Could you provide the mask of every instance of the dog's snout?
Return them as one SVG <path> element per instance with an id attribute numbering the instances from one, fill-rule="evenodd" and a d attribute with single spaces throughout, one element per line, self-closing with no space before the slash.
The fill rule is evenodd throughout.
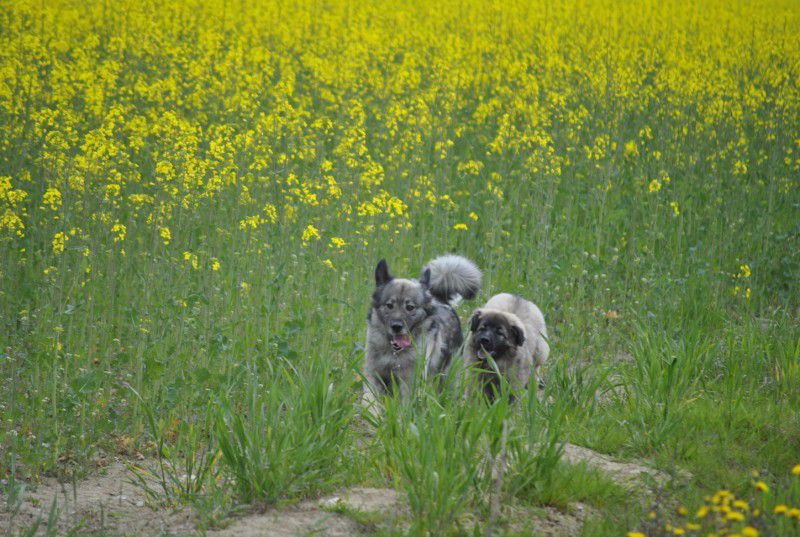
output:
<path id="1" fill-rule="evenodd" d="M 403 329 L 404 324 L 400 321 L 391 321 L 390 323 L 390 327 L 394 333 L 400 333 Z"/>
<path id="2" fill-rule="evenodd" d="M 482 347 L 487 348 L 491 345 L 491 340 L 488 336 L 484 335 L 480 335 L 477 339 L 478 344 Z"/>

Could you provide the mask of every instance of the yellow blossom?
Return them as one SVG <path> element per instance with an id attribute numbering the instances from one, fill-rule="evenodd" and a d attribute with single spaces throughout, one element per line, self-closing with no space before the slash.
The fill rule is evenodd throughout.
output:
<path id="1" fill-rule="evenodd" d="M 65 244 L 68 239 L 69 241 L 69 236 L 63 232 L 59 232 L 54 235 L 52 242 L 52 249 L 55 254 L 59 254 L 63 252 L 65 248 Z"/>
<path id="2" fill-rule="evenodd" d="M 732 521 L 742 521 L 746 518 L 745 517 L 741 512 L 731 510 L 726 515 L 726 519 Z"/>
<path id="3" fill-rule="evenodd" d="M 656 192 L 660 190 L 662 186 L 662 183 L 657 179 L 653 179 L 649 184 L 649 192 L 651 193 Z"/>
<path id="4" fill-rule="evenodd" d="M 749 278 L 751 275 L 751 271 L 749 265 L 745 264 L 741 265 L 740 266 L 740 270 L 738 276 L 740 278 Z"/>
<path id="5" fill-rule="evenodd" d="M 245 296 L 249 293 L 250 289 L 250 287 L 249 283 L 245 281 L 241 281 L 239 285 L 239 289 L 240 293 L 241 296 Z"/>
<path id="6" fill-rule="evenodd" d="M 308 243 L 312 239 L 316 240 L 320 240 L 320 235 L 318 230 L 313 224 L 309 224 L 304 230 L 301 237 L 304 244 Z"/>
<path id="7" fill-rule="evenodd" d="M 455 224 L 453 227 L 454 230 L 461 230 L 466 231 L 468 228 L 466 224 L 464 223 L 457 223 L 459 224 Z"/>
<path id="8" fill-rule="evenodd" d="M 326 260 L 322 261 L 323 265 L 330 269 L 334 269 L 334 266 L 331 260 L 329 259 L 324 259 Z"/>
<path id="9" fill-rule="evenodd" d="M 171 232 L 169 228 L 165 226 L 160 226 L 159 229 L 159 234 L 161 238 L 164 245 L 169 245 L 170 242 L 172 237 Z"/>
<path id="10" fill-rule="evenodd" d="M 626 142 L 624 150 L 626 157 L 634 157 L 639 156 L 639 152 L 637 143 L 634 139 L 630 141 Z"/>
<path id="11" fill-rule="evenodd" d="M 193 269 L 198 269 L 199 265 L 199 260 L 197 255 L 187 251 L 183 253 L 183 260 L 191 265 Z"/>
<path id="12" fill-rule="evenodd" d="M 43 199 L 44 204 L 48 206 L 51 210 L 55 211 L 62 206 L 62 198 L 61 194 L 59 190 L 51 187 L 46 190 L 44 194 Z"/>
<path id="13" fill-rule="evenodd" d="M 121 223 L 117 222 L 112 226 L 111 230 L 114 235 L 113 239 L 114 243 L 124 241 L 126 236 L 127 231 L 127 227 Z"/>

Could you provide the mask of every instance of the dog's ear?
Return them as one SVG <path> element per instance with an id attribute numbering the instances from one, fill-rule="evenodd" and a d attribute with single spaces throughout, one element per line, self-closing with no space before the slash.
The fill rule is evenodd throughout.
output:
<path id="1" fill-rule="evenodd" d="M 430 268 L 425 268 L 422 273 L 419 280 L 420 285 L 425 289 L 428 289 L 430 285 L 431 272 Z"/>
<path id="2" fill-rule="evenodd" d="M 479 309 L 477 310 L 476 310 L 471 318 L 470 325 L 470 331 L 472 332 L 476 332 L 478 328 L 480 322 L 481 310 Z"/>
<path id="3" fill-rule="evenodd" d="M 376 286 L 381 286 L 387 283 L 393 279 L 393 276 L 389 272 L 387 263 L 385 259 L 381 259 L 378 263 L 375 270 L 375 274 Z"/>
<path id="4" fill-rule="evenodd" d="M 522 328 L 516 325 L 512 325 L 508 328 L 512 339 L 516 346 L 521 346 L 525 341 L 525 336 Z"/>

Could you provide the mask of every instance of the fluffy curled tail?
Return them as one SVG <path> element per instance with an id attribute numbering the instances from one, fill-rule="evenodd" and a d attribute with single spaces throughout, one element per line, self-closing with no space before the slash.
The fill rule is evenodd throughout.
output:
<path id="1" fill-rule="evenodd" d="M 460 296 L 466 299 L 473 299 L 481 287 L 482 274 L 476 265 L 467 258 L 457 255 L 444 255 L 431 260 L 423 269 L 420 282 L 427 286 L 431 294 L 440 301 L 452 304 L 457 301 Z"/>

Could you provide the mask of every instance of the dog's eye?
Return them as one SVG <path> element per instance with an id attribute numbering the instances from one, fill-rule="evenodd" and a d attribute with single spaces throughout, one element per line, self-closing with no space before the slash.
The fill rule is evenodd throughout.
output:
<path id="1" fill-rule="evenodd" d="M 407 304 L 406 306 L 406 310 L 410 312 L 414 310 L 415 309 L 415 305 L 413 304 Z"/>
<path id="2" fill-rule="evenodd" d="M 391 310 L 395 306 L 391 303 L 386 303 L 385 306 L 386 308 Z"/>

